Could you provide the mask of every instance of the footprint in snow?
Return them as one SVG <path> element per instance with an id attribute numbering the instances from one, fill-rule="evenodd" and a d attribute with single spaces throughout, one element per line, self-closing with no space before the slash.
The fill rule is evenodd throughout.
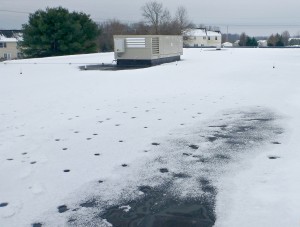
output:
<path id="1" fill-rule="evenodd" d="M 58 207 L 57 208 L 59 213 L 63 213 L 69 210 L 66 205 L 62 205 Z"/>
<path id="2" fill-rule="evenodd" d="M 4 203 L 0 203 L 0 207 L 5 207 L 9 204 L 6 202 L 2 202 Z"/>

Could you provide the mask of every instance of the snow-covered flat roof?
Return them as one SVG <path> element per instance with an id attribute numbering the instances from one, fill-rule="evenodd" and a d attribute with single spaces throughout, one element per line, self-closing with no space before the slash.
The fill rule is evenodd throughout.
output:
<path id="1" fill-rule="evenodd" d="M 183 61 L 143 69 L 107 71 L 79 71 L 78 66 L 88 64 L 111 63 L 114 58 L 113 53 L 106 53 L 8 61 L 0 64 L 0 179 L 0 226 L 109 226 L 113 219 L 101 219 L 103 213 L 109 214 L 108 207 L 112 207 L 121 217 L 129 211 L 127 218 L 136 218 L 138 200 L 152 199 L 142 207 L 152 212 L 141 221 L 147 221 L 154 211 L 166 218 L 177 215 L 166 215 L 168 203 L 172 198 L 171 209 L 179 213 L 176 220 L 200 220 L 198 211 L 210 203 L 216 220 L 216 227 L 243 227 L 264 226 L 268 227 L 299 226 L 300 196 L 300 157 L 299 146 L 300 128 L 299 49 L 279 49 L 239 48 L 228 51 L 204 50 L 190 48 L 184 50 Z M 186 207 L 190 200 L 197 202 L 200 208 Z M 163 190 L 157 197 L 151 195 L 152 191 Z M 196 219 L 190 219 L 189 213 L 198 215 Z M 131 201 L 137 201 L 133 207 Z"/>

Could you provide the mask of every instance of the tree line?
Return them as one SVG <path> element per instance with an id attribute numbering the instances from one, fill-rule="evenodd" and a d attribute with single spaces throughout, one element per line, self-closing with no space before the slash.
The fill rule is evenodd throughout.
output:
<path id="1" fill-rule="evenodd" d="M 97 23 L 92 20 L 89 15 L 81 12 L 70 12 L 66 9 L 61 7 L 53 8 L 46 8 L 46 10 L 39 10 L 34 13 L 29 15 L 29 19 L 27 24 L 22 25 L 23 35 L 23 40 L 19 45 L 21 50 L 26 57 L 39 57 L 54 56 L 100 52 L 113 51 L 113 35 L 121 34 L 126 35 L 181 35 L 190 28 L 197 28 L 190 20 L 185 6 L 179 6 L 176 10 L 173 15 L 163 4 L 156 1 L 146 2 L 141 8 L 142 21 L 135 23 L 125 23 L 115 19 L 109 20 L 101 23 Z M 222 35 L 223 42 L 229 39 L 235 39 L 239 38 L 239 46 L 258 46 L 257 38 L 248 36 L 244 31 L 241 35 L 233 34 Z M 280 34 L 272 34 L 268 39 L 268 46 L 287 46 L 290 36 L 287 31 Z M 200 24 L 198 28 L 205 28 L 209 30 L 220 30 L 215 27 L 206 27 Z"/>
<path id="2" fill-rule="evenodd" d="M 272 47 L 281 47 L 291 45 L 296 45 L 298 44 L 297 40 L 290 40 L 291 37 L 288 31 L 285 31 L 280 34 L 279 33 L 273 34 L 272 34 L 268 37 L 251 37 L 249 36 L 244 32 L 239 35 L 237 34 L 222 34 L 222 42 L 226 42 L 226 41 L 234 43 L 234 42 L 238 40 L 238 45 L 242 47 L 253 47 L 258 46 L 258 43 L 259 39 L 268 41 L 267 42 L 267 46 Z"/>
<path id="3" fill-rule="evenodd" d="M 173 17 L 168 9 L 164 7 L 162 3 L 152 1 L 147 3 L 140 9 L 144 20 L 140 22 L 132 24 L 127 24 L 115 19 L 96 24 L 87 14 L 75 12 L 70 12 L 66 9 L 61 7 L 53 8 L 46 8 L 46 10 L 39 10 L 29 16 L 29 20 L 27 24 L 22 25 L 23 35 L 23 40 L 20 44 L 21 51 L 28 57 L 37 57 L 56 56 L 72 54 L 77 54 L 111 51 L 113 50 L 113 35 L 120 34 L 147 34 L 162 35 L 166 34 L 171 35 L 181 35 L 183 31 L 194 26 L 189 20 L 187 11 L 185 7 L 179 5 Z"/>

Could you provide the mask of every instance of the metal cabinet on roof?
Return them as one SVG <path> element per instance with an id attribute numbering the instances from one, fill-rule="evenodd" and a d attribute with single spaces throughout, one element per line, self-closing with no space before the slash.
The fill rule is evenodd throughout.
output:
<path id="1" fill-rule="evenodd" d="M 156 35 L 114 35 L 114 48 L 115 58 L 117 61 L 117 65 L 125 66 L 140 65 L 155 65 L 180 60 L 180 57 L 183 53 L 183 40 L 182 36 Z"/>

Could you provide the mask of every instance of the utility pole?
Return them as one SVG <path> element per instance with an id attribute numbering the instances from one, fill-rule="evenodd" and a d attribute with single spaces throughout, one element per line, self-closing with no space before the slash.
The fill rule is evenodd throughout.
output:
<path id="1" fill-rule="evenodd" d="M 227 27 L 227 31 L 226 42 L 228 42 L 228 24 Z"/>

